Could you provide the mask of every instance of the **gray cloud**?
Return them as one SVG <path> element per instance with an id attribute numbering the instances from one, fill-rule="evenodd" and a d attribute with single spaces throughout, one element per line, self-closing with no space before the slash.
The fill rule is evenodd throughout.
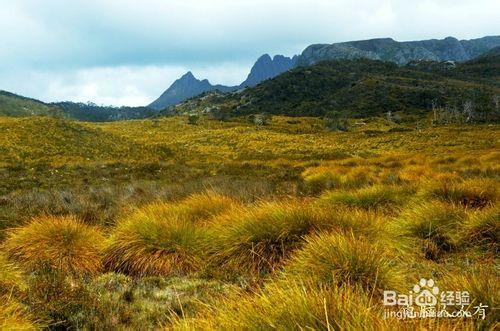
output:
<path id="1" fill-rule="evenodd" d="M 262 53 L 293 55 L 312 43 L 323 43 L 379 37 L 392 37 L 398 40 L 441 38 L 451 35 L 464 39 L 496 34 L 500 31 L 500 25 L 497 15 L 500 9 L 497 0 L 426 0 L 422 1 L 384 0 L 380 1 L 316 0 L 305 1 L 293 0 L 141 0 L 72 0 L 16 0 L 3 3 L 0 12 L 0 88 L 49 100 L 88 98 L 98 102 L 135 104 L 153 98 L 170 84 L 178 75 L 181 70 L 194 69 L 214 82 L 229 84 L 243 79 L 251 64 Z"/>

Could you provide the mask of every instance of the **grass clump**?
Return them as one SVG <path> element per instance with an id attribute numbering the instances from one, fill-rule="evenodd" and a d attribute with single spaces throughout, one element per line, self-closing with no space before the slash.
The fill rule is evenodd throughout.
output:
<path id="1" fill-rule="evenodd" d="M 37 270 L 41 267 L 48 267 L 72 274 L 94 274 L 101 270 L 101 251 L 104 238 L 100 231 L 96 228 L 82 223 L 72 217 L 54 217 L 48 216 L 35 219 L 27 225 L 9 230 L 3 248 L 9 258 L 17 263 L 23 268 L 29 271 Z"/>
<path id="2" fill-rule="evenodd" d="M 186 274 L 199 268 L 201 249 L 207 234 L 204 230 L 191 221 L 172 211 L 171 205 L 158 203 L 149 205 L 139 210 L 128 218 L 118 222 L 109 239 L 104 256 L 104 265 L 107 270 L 127 273 L 133 275 L 173 275 Z"/>
<path id="3" fill-rule="evenodd" d="M 476 178 L 463 181 L 456 181 L 444 180 L 428 184 L 423 190 L 422 195 L 427 198 L 436 199 L 447 202 L 461 205 L 466 208 L 479 209 L 495 204 L 498 200 L 499 193 L 497 189 L 498 181 L 491 179 L 478 179 Z"/>
<path id="4" fill-rule="evenodd" d="M 41 323 L 34 318 L 28 311 L 24 306 L 15 301 L 4 298 L 0 298 L 0 330 L 21 330 L 26 331 L 33 330 L 38 330 L 42 328 Z"/>
<path id="5" fill-rule="evenodd" d="M 5 255 L 0 253 L 0 296 L 17 292 L 26 288 L 26 286 L 23 275 L 21 270 L 10 261 L 9 261 Z"/>
<path id="6" fill-rule="evenodd" d="M 485 309 L 485 320 L 479 319 L 475 329 L 493 330 L 497 328 L 500 320 L 500 312 L 498 309 L 500 294 L 500 276 L 497 269 L 482 266 L 469 271 L 463 272 L 447 273 L 442 282 L 447 289 L 459 291 L 468 291 L 470 298 L 470 310 L 475 311 L 474 307 L 480 304 L 488 306 Z"/>
<path id="7" fill-rule="evenodd" d="M 221 266 L 237 273 L 245 273 L 254 275 L 271 272 L 280 267 L 282 263 L 296 249 L 302 246 L 307 235 L 323 231 L 329 231 L 352 232 L 356 235 L 374 238 L 384 232 L 382 219 L 377 215 L 363 211 L 325 208 L 321 204 L 293 200 L 284 202 L 271 202 L 263 203 L 244 209 L 237 209 L 217 219 L 212 229 L 213 235 L 206 250 L 212 252 L 212 263 L 217 269 Z"/>
<path id="8" fill-rule="evenodd" d="M 324 191 L 339 187 L 341 184 L 342 178 L 342 174 L 341 170 L 337 168 L 319 167 L 316 167 L 308 169 L 302 173 L 302 178 L 304 179 L 304 183 L 305 187 L 309 193 L 316 195 Z"/>
<path id="9" fill-rule="evenodd" d="M 413 238 L 419 241 L 423 250 L 425 257 L 432 260 L 438 260 L 444 253 L 452 251 L 456 247 L 457 239 L 457 234 L 461 226 L 463 226 L 467 216 L 463 209 L 455 206 L 439 202 L 432 202 L 409 207 L 405 209 L 395 223 L 396 227 L 396 234 L 410 239 Z"/>
<path id="10" fill-rule="evenodd" d="M 393 212 L 398 208 L 403 206 L 407 202 L 408 198 L 412 191 L 406 187 L 388 186 L 377 185 L 360 189 L 356 191 L 336 191 L 328 192 L 321 196 L 321 199 L 324 203 L 332 205 L 344 205 L 350 207 L 360 208 L 366 210 L 373 210 Z"/>
<path id="11" fill-rule="evenodd" d="M 478 211 L 470 215 L 460 232 L 460 239 L 463 245 L 475 247 L 482 247 L 494 253 L 498 253 L 500 250 L 500 207 L 493 207 L 479 211 Z"/>
<path id="12" fill-rule="evenodd" d="M 365 239 L 356 238 L 351 234 L 334 233 L 317 235 L 308 238 L 306 246 L 295 254 L 285 269 L 286 273 L 300 279 L 308 279 L 319 285 L 340 286 L 357 286 L 368 291 L 381 291 L 388 289 L 401 288 L 403 278 L 401 272 L 397 269 L 394 256 L 385 248 L 372 244 Z"/>
<path id="13" fill-rule="evenodd" d="M 196 318 L 180 320 L 174 325 L 173 329 L 180 330 L 191 330 L 195 329 L 206 330 L 212 329 L 225 330 L 266 330 L 270 329 L 291 330 L 364 330 L 368 324 L 372 329 L 381 329 L 388 327 L 387 322 L 381 319 L 382 311 L 380 307 L 375 304 L 361 291 L 355 288 L 322 287 L 298 282 L 297 281 L 269 283 L 264 290 L 253 294 L 237 295 L 231 299 L 220 301 L 217 305 L 206 306 Z"/>
<path id="14" fill-rule="evenodd" d="M 225 215 L 217 223 L 214 227 L 214 237 L 209 248 L 213 253 L 214 265 L 228 267 L 239 272 L 259 273 L 272 271 L 296 248 L 303 242 L 304 236 L 314 231 L 331 227 L 334 221 L 324 210 L 313 207 L 304 202 L 294 201 L 278 202 L 264 203 L 245 209 L 239 209 Z"/>
<path id="15" fill-rule="evenodd" d="M 180 216 L 193 221 L 197 221 L 208 220 L 215 216 L 219 215 L 240 205 L 237 201 L 232 198 L 210 191 L 201 193 L 194 194 L 179 203 L 172 206 L 173 212 L 179 214 Z"/>

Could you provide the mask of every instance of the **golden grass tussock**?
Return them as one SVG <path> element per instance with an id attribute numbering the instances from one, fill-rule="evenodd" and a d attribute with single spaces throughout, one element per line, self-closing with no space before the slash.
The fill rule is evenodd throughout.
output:
<path id="1" fill-rule="evenodd" d="M 497 206 L 473 212 L 460 230 L 460 237 L 461 245 L 475 247 L 482 247 L 493 253 L 498 253 L 500 250 L 500 208 Z"/>
<path id="2" fill-rule="evenodd" d="M 420 195 L 428 199 L 436 199 L 447 202 L 457 204 L 470 209 L 480 209 L 495 204 L 499 199 L 500 193 L 498 190 L 498 181 L 493 179 L 486 179 L 476 178 L 462 181 L 445 179 L 437 181 L 432 181 L 424 185 Z"/>
<path id="3" fill-rule="evenodd" d="M 331 164 L 327 166 L 312 167 L 305 170 L 302 174 L 302 176 L 306 190 L 310 193 L 316 195 L 325 190 L 342 188 L 343 189 L 354 189 L 370 185 L 372 185 L 381 181 L 374 168 L 370 166 L 358 166 L 350 167 L 343 165 Z"/>
<path id="4" fill-rule="evenodd" d="M 380 294 L 385 289 L 403 289 L 405 284 L 403 275 L 397 264 L 398 258 L 386 247 L 372 243 L 364 238 L 355 238 L 352 234 L 332 233 L 316 235 L 309 237 L 305 246 L 295 253 L 285 268 L 286 275 L 302 279 L 307 279 L 319 285 L 338 286 L 350 286 L 359 287 L 370 293 Z"/>
<path id="5" fill-rule="evenodd" d="M 26 285 L 24 277 L 22 272 L 15 264 L 8 260 L 6 256 L 2 253 L 0 253 L 0 296 L 17 292 L 21 290 L 26 289 Z"/>
<path id="6" fill-rule="evenodd" d="M 101 255 L 104 238 L 99 229 L 85 224 L 71 217 L 55 217 L 47 216 L 35 219 L 27 225 L 9 230 L 3 248 L 8 258 L 14 261 L 27 271 L 36 270 L 41 267 L 50 267 L 71 274 L 95 274 L 101 270 Z"/>
<path id="7" fill-rule="evenodd" d="M 201 263 L 200 254 L 208 233 L 205 229 L 181 214 L 172 211 L 172 204 L 156 203 L 141 208 L 130 216 L 120 221 L 113 230 L 104 253 L 104 262 L 105 269 L 135 275 L 177 275 L 189 273 L 199 268 Z"/>
<path id="8" fill-rule="evenodd" d="M 177 204 L 172 204 L 172 211 L 189 220 L 196 221 L 208 221 L 212 218 L 223 213 L 240 206 L 241 204 L 233 198 L 210 191 L 204 192 L 192 195 Z"/>
<path id="9" fill-rule="evenodd" d="M 426 258 L 434 260 L 439 258 L 445 253 L 455 249 L 458 240 L 457 236 L 458 232 L 467 219 L 467 215 L 463 208 L 441 202 L 436 201 L 407 207 L 393 223 L 394 229 L 394 233 L 400 236 L 416 240 L 420 243 Z"/>
<path id="10" fill-rule="evenodd" d="M 338 190 L 327 192 L 321 196 L 321 201 L 326 204 L 335 205 L 342 205 L 367 210 L 393 212 L 405 205 L 414 191 L 412 187 L 385 185 L 377 185 L 363 188 L 353 191 L 346 191 Z"/>
<path id="11" fill-rule="evenodd" d="M 382 309 L 360 290 L 355 287 L 329 287 L 319 286 L 294 281 L 282 282 L 271 282 L 262 290 L 255 293 L 236 295 L 232 298 L 222 300 L 216 305 L 204 306 L 198 316 L 177 321 L 171 329 L 176 330 L 268 330 L 272 329 L 289 330 L 363 330 L 368 326 L 372 329 L 389 329 L 388 321 L 382 320 Z"/>
<path id="12" fill-rule="evenodd" d="M 294 249 L 303 241 L 303 237 L 313 231 L 331 227 L 332 221 L 328 214 L 321 209 L 313 208 L 304 201 L 288 201 L 284 202 L 271 202 L 261 203 L 252 207 L 239 209 L 222 216 L 213 227 L 213 238 L 208 249 L 212 252 L 214 264 L 245 272 L 252 272 L 258 274 L 263 271 L 272 271 Z"/>
<path id="13" fill-rule="evenodd" d="M 428 179 L 434 178 L 436 175 L 435 169 L 427 164 L 419 165 L 421 164 L 413 164 L 415 165 L 410 165 L 404 168 L 400 171 L 399 176 L 403 181 L 413 182 L 417 182 Z"/>
<path id="14" fill-rule="evenodd" d="M 352 232 L 360 236 L 375 237 L 384 231 L 382 221 L 377 215 L 366 212 L 327 208 L 308 201 L 294 200 L 280 202 L 268 202 L 242 209 L 237 209 L 217 219 L 212 229 L 213 233 L 207 251 L 211 252 L 213 265 L 217 268 L 221 266 L 235 271 L 257 275 L 262 272 L 274 271 L 292 252 L 303 244 L 306 236 L 310 234 L 322 231 L 333 231 Z"/>
<path id="15" fill-rule="evenodd" d="M 33 317 L 31 313 L 29 313 L 27 308 L 16 302 L 7 298 L 0 297 L 0 330 L 11 331 L 23 331 L 38 330 L 42 329 L 43 325 Z"/>
<path id="16" fill-rule="evenodd" d="M 481 305 L 486 306 L 485 311 L 485 320 L 479 319 L 476 329 L 495 330 L 500 326 L 500 312 L 498 308 L 500 297 L 500 276 L 498 270 L 494 270 L 494 267 L 487 267 L 483 266 L 478 268 L 473 268 L 469 270 L 451 273 L 447 273 L 440 283 L 443 290 L 467 291 L 470 298 L 469 310 L 474 311 L 474 307 Z"/>

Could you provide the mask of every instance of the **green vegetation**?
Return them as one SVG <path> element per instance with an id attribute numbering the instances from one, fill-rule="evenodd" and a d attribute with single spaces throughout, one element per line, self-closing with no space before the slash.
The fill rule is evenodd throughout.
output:
<path id="1" fill-rule="evenodd" d="M 31 116 L 65 117 L 64 112 L 60 109 L 54 106 L 48 105 L 40 101 L 20 96 L 4 91 L 0 91 L 0 116 L 24 117 Z"/>
<path id="2" fill-rule="evenodd" d="M 430 117 L 414 122 L 397 123 L 384 118 L 347 119 L 349 132 L 331 131 L 320 118 L 272 116 L 262 126 L 242 117 L 220 120 L 201 115 L 194 126 L 181 115 L 167 118 L 107 123 L 88 123 L 43 117 L 0 118 L 0 308 L 0 328 L 36 329 L 42 327 L 84 329 L 324 329 L 495 329 L 498 325 L 498 270 L 498 187 L 499 177 L 498 126 L 494 124 L 433 125 Z M 432 319 L 409 321 L 383 318 L 382 290 L 394 290 L 406 294 L 420 278 L 432 278 L 442 290 L 469 291 L 472 307 L 480 303 L 488 305 L 485 319 Z"/>
<path id="3" fill-rule="evenodd" d="M 394 63 L 369 60 L 341 60 L 321 62 L 312 66 L 299 67 L 239 93 L 230 94 L 223 98 L 219 96 L 203 96 L 176 106 L 173 110 L 176 113 L 185 113 L 202 112 L 210 108 L 214 114 L 226 114 L 226 117 L 265 113 L 292 116 L 314 116 L 326 118 L 327 126 L 335 130 L 347 131 L 346 118 L 362 118 L 390 113 L 392 120 L 413 122 L 432 113 L 445 113 L 447 121 L 460 122 L 498 122 L 500 114 L 498 106 L 499 84 L 499 66 L 498 55 L 494 52 L 479 59 L 455 65 L 436 62 L 413 62 L 405 66 L 399 66 Z"/>

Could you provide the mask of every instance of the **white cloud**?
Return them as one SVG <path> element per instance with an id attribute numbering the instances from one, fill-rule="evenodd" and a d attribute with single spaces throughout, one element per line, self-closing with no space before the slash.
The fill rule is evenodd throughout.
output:
<path id="1" fill-rule="evenodd" d="M 65 101 L 85 102 L 90 101 L 106 105 L 121 105 L 140 106 L 148 104 L 155 99 L 178 78 L 190 69 L 197 78 L 207 78 L 214 84 L 222 83 L 235 86 L 245 79 L 250 64 L 224 63 L 220 65 L 206 66 L 197 66 L 190 68 L 183 66 L 136 66 L 100 67 L 61 71 L 40 71 L 36 70 L 24 71 L 17 71 L 5 76 L 0 76 L 0 89 L 10 90 L 25 95 L 39 99 L 46 102 Z"/>
<path id="2" fill-rule="evenodd" d="M 414 40 L 454 36 L 462 40 L 497 34 L 500 30 L 498 0 L 356 0 L 143 0 L 139 2 L 134 0 L 17 0 L 2 2 L 0 13 L 0 88 L 49 100 L 71 99 L 81 101 L 88 97 L 99 103 L 137 104 L 158 96 L 174 79 L 187 70 L 192 70 L 198 78 L 209 78 L 213 83 L 236 84 L 244 79 L 253 61 L 264 53 L 294 55 L 311 43 L 326 43 L 382 37 L 391 37 L 397 40 Z"/>

